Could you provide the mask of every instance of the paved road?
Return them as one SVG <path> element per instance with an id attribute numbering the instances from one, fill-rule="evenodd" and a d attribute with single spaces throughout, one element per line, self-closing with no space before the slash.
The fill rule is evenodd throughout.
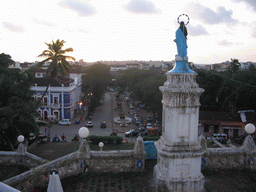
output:
<path id="1" fill-rule="evenodd" d="M 135 123 L 129 124 L 128 123 L 128 127 L 120 127 L 120 125 L 113 122 L 113 118 L 118 116 L 117 110 L 114 108 L 117 106 L 116 102 L 116 98 L 115 96 L 116 92 L 106 92 L 104 97 L 103 104 L 97 107 L 93 115 L 92 116 L 92 121 L 94 125 L 94 127 L 93 128 L 89 128 L 90 133 L 88 134 L 93 135 L 109 135 L 113 132 L 111 131 L 114 130 L 118 132 L 118 136 L 124 136 L 124 132 L 128 131 L 131 129 L 135 129 L 139 127 L 134 124 Z M 55 124 L 50 128 L 50 132 L 51 138 L 56 135 L 59 137 L 64 134 L 68 139 L 69 143 L 74 136 L 74 135 L 78 133 L 78 130 L 86 125 L 85 115 L 84 115 L 80 124 L 74 124 L 75 119 L 72 119 L 72 124 L 69 126 L 64 126 Z M 132 117 L 133 112 L 134 111 L 129 108 L 129 106 L 125 100 L 125 96 L 123 96 L 121 100 L 124 112 L 127 117 L 131 116 Z M 144 110 L 140 110 L 140 116 L 145 118 L 148 113 Z M 107 128 L 100 128 L 100 125 L 102 121 L 106 121 L 107 125 Z M 41 126 L 41 130 L 42 134 L 47 134 L 46 128 Z M 125 138 L 130 142 L 134 142 L 136 138 Z"/>

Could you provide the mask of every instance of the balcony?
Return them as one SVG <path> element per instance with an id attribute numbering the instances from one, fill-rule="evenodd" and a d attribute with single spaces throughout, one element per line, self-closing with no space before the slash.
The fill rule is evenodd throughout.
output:
<path id="1" fill-rule="evenodd" d="M 53 108 L 60 108 L 60 104 L 50 104 L 50 107 Z"/>

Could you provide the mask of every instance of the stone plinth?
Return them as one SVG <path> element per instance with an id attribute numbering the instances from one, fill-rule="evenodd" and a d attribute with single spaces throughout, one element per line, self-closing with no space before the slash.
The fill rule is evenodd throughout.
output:
<path id="1" fill-rule="evenodd" d="M 200 88 L 196 82 L 196 78 L 197 74 L 195 72 L 187 73 L 175 73 L 176 69 L 171 71 L 167 72 L 167 80 L 164 85 L 160 89 L 163 94 L 163 98 L 162 102 L 163 106 L 162 133 L 160 140 L 155 143 L 158 153 L 157 164 L 154 169 L 154 176 L 156 191 L 191 191 L 189 192 L 198 191 L 203 191 L 204 185 L 204 177 L 201 172 L 201 159 L 203 151 L 199 142 L 198 137 L 199 105 L 200 107 L 199 99 L 201 94 L 204 90 Z"/>

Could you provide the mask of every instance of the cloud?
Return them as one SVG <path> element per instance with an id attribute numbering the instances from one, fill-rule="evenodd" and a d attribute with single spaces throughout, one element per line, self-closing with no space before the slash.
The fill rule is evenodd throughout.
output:
<path id="1" fill-rule="evenodd" d="M 34 19 L 35 22 L 39 24 L 51 27 L 54 26 L 52 23 L 44 21 L 39 21 L 41 20 Z"/>
<path id="2" fill-rule="evenodd" d="M 130 12 L 139 14 L 140 13 L 154 14 L 159 12 L 160 11 L 156 9 L 155 5 L 151 2 L 147 0 L 131 0 L 125 7 L 125 9 L 129 11 Z"/>
<path id="3" fill-rule="evenodd" d="M 243 2 L 247 4 L 247 8 L 254 11 L 255 13 L 256 11 L 256 1 L 254 0 L 233 0 L 233 1 L 238 3 Z"/>
<path id="4" fill-rule="evenodd" d="M 192 26 L 194 25 L 189 25 L 187 26 L 188 30 L 188 34 L 192 36 L 193 36 L 208 35 L 210 34 L 206 31 L 206 30 L 202 25 Z"/>
<path id="5" fill-rule="evenodd" d="M 229 25 L 234 25 L 238 23 L 238 20 L 232 18 L 233 11 L 231 10 L 226 10 L 226 8 L 222 6 L 218 7 L 216 12 L 209 8 L 202 5 L 198 3 L 197 4 L 193 3 L 192 3 L 189 11 L 192 16 L 193 17 L 204 22 L 206 24 L 211 24 L 209 25 L 217 24 L 221 24 L 223 23 Z"/>
<path id="6" fill-rule="evenodd" d="M 252 37 L 255 38 L 256 38 L 256 28 L 255 26 L 252 30 Z"/>
<path id="7" fill-rule="evenodd" d="M 234 44 L 225 40 L 221 40 L 223 41 L 219 41 L 218 44 L 220 46 L 227 46 L 232 45 Z"/>
<path id="8" fill-rule="evenodd" d="M 72 10 L 78 13 L 79 16 L 84 17 L 92 15 L 96 13 L 96 12 L 95 8 L 88 4 L 81 2 L 77 0 L 67 0 L 65 1 L 61 1 L 59 4 L 59 5 Z"/>
<path id="9" fill-rule="evenodd" d="M 23 27 L 16 25 L 15 25 L 11 23 L 6 22 L 2 22 L 3 26 L 7 29 L 13 32 L 24 32 L 24 31 Z"/>

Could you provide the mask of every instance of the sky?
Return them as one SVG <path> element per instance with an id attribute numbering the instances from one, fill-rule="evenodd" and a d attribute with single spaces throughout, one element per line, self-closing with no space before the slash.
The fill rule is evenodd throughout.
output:
<path id="1" fill-rule="evenodd" d="M 182 0 L 178 1 L 170 0 L 7 0 L 0 3 L 0 53 L 9 54 L 14 61 L 29 62 L 40 61 L 45 58 L 38 57 L 47 47 L 46 43 L 50 43 L 58 39 L 66 41 L 63 48 L 73 47 L 74 51 L 67 54 L 76 58 L 77 62 L 81 59 L 86 62 L 140 60 L 146 61 L 153 60 L 174 61 L 177 50 L 175 42 L 175 33 L 179 26 L 177 19 L 181 14 L 179 21 L 185 20 L 188 33 L 187 40 L 189 61 L 198 64 L 211 64 L 225 62 L 235 58 L 242 62 L 251 61 L 256 63 L 256 0 L 250 0 Z"/>

